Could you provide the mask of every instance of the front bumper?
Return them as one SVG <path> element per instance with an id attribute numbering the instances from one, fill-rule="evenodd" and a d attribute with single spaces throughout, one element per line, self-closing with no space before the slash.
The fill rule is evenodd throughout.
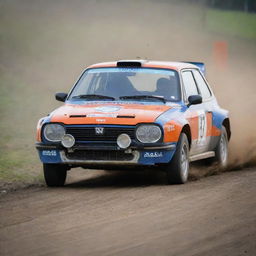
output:
<path id="1" fill-rule="evenodd" d="M 74 165 L 78 166 L 87 165 L 100 165 L 98 166 L 107 165 L 152 165 L 164 163 L 168 163 L 172 158 L 176 148 L 176 143 L 168 143 L 159 145 L 130 148 L 126 150 L 121 150 L 117 147 L 109 146 L 90 146 L 80 145 L 76 146 L 70 150 L 65 149 L 60 145 L 50 145 L 41 143 L 37 143 L 36 146 L 40 158 L 43 163 L 53 163 Z"/>

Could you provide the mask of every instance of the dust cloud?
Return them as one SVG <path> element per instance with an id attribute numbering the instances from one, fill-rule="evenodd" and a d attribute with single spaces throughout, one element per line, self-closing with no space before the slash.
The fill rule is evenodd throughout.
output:
<path id="1" fill-rule="evenodd" d="M 140 58 L 144 59 L 181 61 L 180 60 L 202 61 L 206 63 L 208 80 L 213 88 L 221 106 L 228 109 L 231 115 L 232 137 L 230 146 L 231 152 L 231 164 L 239 165 L 255 161 L 256 157 L 255 112 L 255 100 L 256 92 L 254 67 L 256 56 L 256 41 L 237 38 L 211 31 L 207 28 L 207 8 L 192 1 L 144 0 L 137 1 L 111 0 L 106 1 L 100 0 L 76 0 L 72 1 L 62 0 L 34 0 L 1 0 L 0 20 L 1 19 L 0 71 L 2 79 L 1 88 L 6 94 L 9 103 L 5 106 L 1 106 L 3 129 L 9 135 L 8 148 L 14 148 L 21 150 L 26 150 L 37 157 L 34 151 L 35 128 L 37 120 L 59 105 L 54 99 L 53 94 L 58 91 L 68 91 L 80 73 L 87 65 L 103 61 Z M 228 46 L 228 61 L 226 67 L 219 69 L 214 60 L 213 46 L 215 42 L 224 40 Z M 12 128 L 13 123 L 19 130 Z"/>

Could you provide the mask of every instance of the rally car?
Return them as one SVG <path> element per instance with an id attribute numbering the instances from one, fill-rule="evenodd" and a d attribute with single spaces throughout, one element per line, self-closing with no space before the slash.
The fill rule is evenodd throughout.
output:
<path id="1" fill-rule="evenodd" d="M 115 62 L 101 63 L 90 66 L 84 71 L 69 93 L 57 93 L 55 96 L 57 100 L 64 102 L 64 105 L 55 110 L 47 116 L 39 120 L 37 127 L 37 140 L 36 147 L 43 165 L 45 181 L 48 186 L 63 186 L 66 179 L 67 171 L 74 167 L 93 168 L 108 168 L 134 166 L 155 166 L 157 170 L 166 170 L 168 183 L 181 184 L 187 182 L 189 171 L 189 162 L 209 158 L 210 162 L 217 162 L 221 168 L 226 168 L 228 159 L 228 142 L 231 135 L 230 122 L 228 111 L 221 108 L 218 104 L 213 92 L 204 76 L 205 64 L 196 62 L 163 62 L 139 60 L 124 60 Z"/>

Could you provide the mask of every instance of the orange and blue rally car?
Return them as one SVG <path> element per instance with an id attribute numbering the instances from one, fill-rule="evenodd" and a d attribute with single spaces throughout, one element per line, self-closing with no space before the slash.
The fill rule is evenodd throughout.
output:
<path id="1" fill-rule="evenodd" d="M 228 142 L 231 135 L 230 122 L 228 112 L 219 106 L 213 92 L 204 76 L 205 64 L 197 62 L 164 62 L 141 60 L 125 60 L 115 62 L 101 63 L 90 66 L 84 71 L 69 93 L 57 93 L 55 96 L 57 100 L 64 102 L 64 105 L 55 110 L 47 116 L 39 120 L 37 128 L 37 140 L 36 147 L 43 165 L 45 181 L 48 186 L 63 186 L 65 182 L 67 171 L 74 167 L 92 168 L 120 168 L 130 166 L 153 166 L 166 171 L 168 183 L 181 184 L 187 182 L 189 171 L 189 162 L 209 158 L 207 162 L 217 162 L 221 168 L 226 168 L 228 159 Z"/>

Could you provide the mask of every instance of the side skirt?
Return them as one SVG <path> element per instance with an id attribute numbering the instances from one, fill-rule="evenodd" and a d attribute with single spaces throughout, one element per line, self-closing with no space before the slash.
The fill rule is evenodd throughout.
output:
<path id="1" fill-rule="evenodd" d="M 200 154 L 194 155 L 189 157 L 190 162 L 191 162 L 204 159 L 213 157 L 215 156 L 215 152 L 213 151 L 207 151 L 209 152 L 205 152 Z"/>

